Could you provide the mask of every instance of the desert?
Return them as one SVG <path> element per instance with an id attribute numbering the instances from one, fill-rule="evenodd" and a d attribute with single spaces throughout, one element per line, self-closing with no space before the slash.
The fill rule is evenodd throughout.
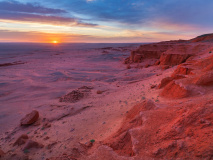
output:
<path id="1" fill-rule="evenodd" d="M 103 45 L 85 44 L 78 44 L 77 49 L 71 50 L 70 46 L 61 44 L 44 46 L 32 46 L 20 55 L 15 57 L 11 49 L 11 56 L 1 56 L 0 73 L 1 88 L 0 99 L 1 103 L 0 126 L 0 155 L 1 159 L 8 159 L 21 160 L 25 159 L 68 160 L 108 160 L 173 159 L 213 159 L 213 34 L 205 34 L 189 40 L 176 40 L 145 44 L 107 44 Z"/>

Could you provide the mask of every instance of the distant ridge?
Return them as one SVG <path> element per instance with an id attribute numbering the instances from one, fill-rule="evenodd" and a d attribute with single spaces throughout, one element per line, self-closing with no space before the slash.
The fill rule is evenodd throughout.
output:
<path id="1" fill-rule="evenodd" d="M 209 33 L 211 34 L 206 34 L 198 36 L 197 37 L 190 40 L 188 41 L 193 42 L 213 42 L 213 33 Z"/>

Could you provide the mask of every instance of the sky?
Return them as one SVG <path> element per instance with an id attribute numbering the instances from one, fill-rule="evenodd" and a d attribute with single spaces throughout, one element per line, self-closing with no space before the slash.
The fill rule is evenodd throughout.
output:
<path id="1" fill-rule="evenodd" d="M 155 42 L 166 40 L 189 39 L 199 35 L 213 32 L 213 0 L 0 0 L 0 42 L 29 42 L 50 43 L 54 41 L 61 43 L 77 43 L 81 42 L 92 43 L 132 43 Z"/>

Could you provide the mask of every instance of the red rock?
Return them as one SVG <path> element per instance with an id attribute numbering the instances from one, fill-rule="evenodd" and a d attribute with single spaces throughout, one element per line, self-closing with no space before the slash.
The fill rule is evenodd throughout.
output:
<path id="1" fill-rule="evenodd" d="M 172 81 L 174 78 L 170 77 L 165 77 L 167 78 L 163 78 L 161 81 L 161 82 L 158 87 L 160 90 L 162 88 Z"/>
<path id="2" fill-rule="evenodd" d="M 213 60 L 212 63 L 206 66 L 202 71 L 206 72 L 207 71 L 213 70 Z"/>
<path id="3" fill-rule="evenodd" d="M 171 98 L 174 99 L 187 97 L 189 95 L 189 91 L 185 88 L 181 86 L 180 85 L 175 83 L 175 81 L 170 82 L 167 86 L 166 84 L 166 86 L 163 90 L 160 95 L 167 98 Z"/>
<path id="4" fill-rule="evenodd" d="M 73 90 L 73 91 L 69 93 L 62 97 L 60 97 L 59 102 L 67 102 L 74 103 L 85 97 L 85 94 L 79 90 Z"/>
<path id="5" fill-rule="evenodd" d="M 164 65 L 160 67 L 163 69 L 161 70 L 165 70 L 170 68 L 170 66 L 168 65 Z"/>
<path id="6" fill-rule="evenodd" d="M 51 123 L 47 122 L 45 122 L 42 127 L 42 129 L 50 128 L 51 127 Z"/>
<path id="7" fill-rule="evenodd" d="M 26 143 L 27 139 L 29 138 L 28 135 L 24 134 L 22 134 L 16 141 L 13 146 L 18 145 L 19 146 Z"/>
<path id="8" fill-rule="evenodd" d="M 186 77 L 183 75 L 175 74 L 174 76 L 170 77 L 166 77 L 162 79 L 160 84 L 158 86 L 159 90 L 160 89 L 164 87 L 173 80 L 176 80 L 181 79 Z"/>
<path id="9" fill-rule="evenodd" d="M 207 72 L 198 76 L 199 77 L 195 77 L 192 83 L 198 85 L 208 85 L 206 86 L 211 85 L 213 85 L 213 71 L 208 71 L 210 72 Z"/>
<path id="10" fill-rule="evenodd" d="M 213 42 L 213 34 L 205 34 L 200 36 L 199 36 L 188 41 L 193 42 Z"/>
<path id="11" fill-rule="evenodd" d="M 124 64 L 129 64 L 130 62 L 130 58 L 129 57 L 124 60 Z"/>
<path id="12" fill-rule="evenodd" d="M 97 94 L 102 94 L 104 92 L 100 90 L 99 91 L 98 89 Z"/>
<path id="13" fill-rule="evenodd" d="M 152 89 L 156 87 L 158 85 L 151 85 L 150 89 L 151 88 Z"/>
<path id="14" fill-rule="evenodd" d="M 129 64 L 125 67 L 128 69 L 131 69 L 131 66 Z"/>
<path id="15" fill-rule="evenodd" d="M 172 77 L 173 77 L 178 74 L 185 75 L 194 74 L 190 71 L 192 71 L 192 69 L 188 67 L 181 65 L 179 65 L 176 70 L 175 70 L 171 76 Z"/>
<path id="16" fill-rule="evenodd" d="M 167 50 L 167 49 L 171 47 L 171 43 L 165 42 L 159 42 L 161 43 L 152 44 L 148 44 L 142 45 L 136 50 L 131 52 L 130 60 L 134 62 L 137 62 L 143 60 L 141 59 L 150 58 L 160 58 L 161 54 Z"/>
<path id="17" fill-rule="evenodd" d="M 5 154 L 0 148 L 0 158 L 2 158 Z"/>
<path id="18" fill-rule="evenodd" d="M 133 61 L 136 63 L 140 63 L 142 61 L 143 57 L 142 55 L 136 54 L 134 57 Z"/>
<path id="19" fill-rule="evenodd" d="M 33 148 L 43 148 L 43 145 L 38 143 L 39 142 L 36 142 L 32 140 L 28 140 L 23 148 L 23 150 L 27 150 Z"/>
<path id="20" fill-rule="evenodd" d="M 39 116 L 39 112 L 35 110 L 32 111 L 32 112 L 28 114 L 22 119 L 21 120 L 21 125 L 28 125 L 32 124 L 38 120 Z"/>
<path id="21" fill-rule="evenodd" d="M 186 61 L 191 55 L 189 54 L 174 54 L 170 53 L 172 54 L 167 53 L 163 53 L 160 58 L 160 65 L 168 65 L 172 66 L 180 64 Z"/>
<path id="22" fill-rule="evenodd" d="M 160 64 L 160 60 L 158 60 L 153 64 L 155 65 L 159 65 Z"/>
<path id="23" fill-rule="evenodd" d="M 110 147 L 116 152 L 120 155 L 125 156 L 134 156 L 135 154 L 132 148 L 132 143 L 131 134 L 130 136 L 129 132 L 124 132 L 126 133 L 121 134 L 115 141 L 110 144 Z"/>
<path id="24" fill-rule="evenodd" d="M 155 103 L 151 100 L 146 100 L 141 103 L 137 105 L 135 105 L 132 109 L 127 112 L 129 113 L 127 113 L 123 123 L 122 123 L 121 127 L 117 132 L 117 136 L 125 132 L 129 129 L 139 126 L 141 126 L 143 122 L 142 118 L 141 117 L 140 112 L 144 111 L 153 110 L 157 107 L 156 106 Z"/>
<path id="25" fill-rule="evenodd" d="M 151 65 L 147 64 L 146 63 L 145 68 L 147 68 Z"/>
<path id="26" fill-rule="evenodd" d="M 176 74 L 171 78 L 175 78 L 173 79 L 176 80 L 186 78 L 185 75 L 177 74 Z"/>

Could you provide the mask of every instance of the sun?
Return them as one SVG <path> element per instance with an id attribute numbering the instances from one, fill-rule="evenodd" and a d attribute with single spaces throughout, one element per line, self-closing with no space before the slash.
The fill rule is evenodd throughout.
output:
<path id="1" fill-rule="evenodd" d="M 57 41 L 52 41 L 52 43 L 57 44 L 59 42 Z"/>

